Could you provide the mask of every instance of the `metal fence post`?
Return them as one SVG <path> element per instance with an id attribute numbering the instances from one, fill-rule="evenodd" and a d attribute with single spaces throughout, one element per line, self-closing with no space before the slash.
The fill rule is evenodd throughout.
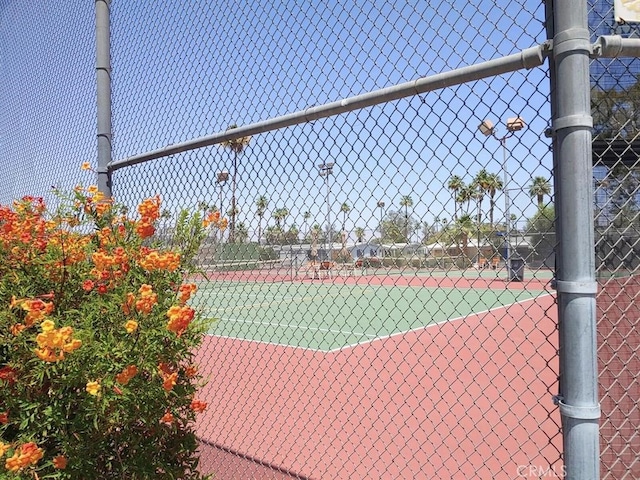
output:
<path id="1" fill-rule="evenodd" d="M 558 240 L 558 279 L 557 283 L 559 318 L 560 392 L 557 398 L 563 427 L 565 478 L 573 480 L 599 479 L 599 425 L 600 409 L 598 401 L 596 329 L 596 306 L 595 255 L 594 251 L 591 136 L 592 122 L 590 104 L 589 55 L 591 50 L 589 32 L 587 28 L 587 0 L 554 0 L 554 32 L 553 53 L 555 68 L 555 85 L 553 127 L 556 136 L 554 146 L 555 183 L 558 196 L 557 217 L 561 234 Z"/>
<path id="2" fill-rule="evenodd" d="M 97 176 L 97 188 L 108 197 L 111 197 L 111 176 L 108 166 L 111 161 L 111 115 L 110 40 L 110 0 L 96 0 L 95 10 L 96 14 L 96 70 L 97 92 L 97 137 L 98 141 Z"/>

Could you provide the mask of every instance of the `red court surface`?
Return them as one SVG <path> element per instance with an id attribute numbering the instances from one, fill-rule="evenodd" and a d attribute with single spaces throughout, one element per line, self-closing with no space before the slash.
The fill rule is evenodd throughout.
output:
<path id="1" fill-rule="evenodd" d="M 357 273 L 351 276 L 344 276 L 336 275 L 331 278 L 326 277 L 314 278 L 302 275 L 294 276 L 286 270 L 278 271 L 251 271 L 217 272 L 210 272 L 206 274 L 207 280 L 213 282 L 240 282 L 263 283 L 287 282 L 324 283 L 343 283 L 347 284 L 396 286 L 458 288 L 477 288 L 503 290 L 508 286 L 509 289 L 550 290 L 549 279 L 537 278 L 529 271 L 523 282 L 515 281 L 508 282 L 505 278 L 494 276 L 461 276 L 461 272 L 456 272 L 449 275 L 443 272 L 439 275 L 426 275 L 422 276 L 409 273 L 404 275 L 368 275 Z M 196 277 L 192 280 L 201 280 L 201 277 Z"/>
<path id="2" fill-rule="evenodd" d="M 201 470 L 214 473 L 216 479 L 262 478 L 359 479 L 530 478 L 531 467 L 560 472 L 560 451 L 559 416 L 551 398 L 557 392 L 556 309 L 552 294 L 460 320 L 389 337 L 331 353 L 211 336 L 207 337 L 196 358 L 209 382 L 199 395 L 210 406 L 197 423 L 197 434 L 203 440 Z"/>

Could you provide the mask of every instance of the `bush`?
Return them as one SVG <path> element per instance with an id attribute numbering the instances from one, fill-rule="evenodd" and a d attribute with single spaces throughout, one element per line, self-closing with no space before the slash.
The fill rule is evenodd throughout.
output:
<path id="1" fill-rule="evenodd" d="M 387 267 L 394 268 L 402 268 L 406 266 L 407 262 L 408 261 L 404 258 L 400 257 L 384 257 L 383 260 L 383 265 Z"/>
<path id="2" fill-rule="evenodd" d="M 377 257 L 362 257 L 356 260 L 356 268 L 382 268 L 382 260 Z"/>
<path id="3" fill-rule="evenodd" d="M 101 197 L 95 187 L 78 188 L 69 196 L 61 196 L 61 206 L 51 214 L 42 199 L 27 197 L 14 203 L 13 208 L 0 206 L 0 459 L 0 478 L 34 479 L 199 479 L 196 437 L 192 426 L 196 415 L 207 407 L 197 398 L 196 389 L 202 383 L 192 359 L 206 326 L 187 303 L 197 286 L 180 282 L 193 266 L 192 259 L 202 238 L 203 225 L 223 226 L 219 217 L 182 214 L 177 221 L 174 250 L 160 249 L 151 241 L 160 208 L 160 197 L 146 200 L 138 207 L 139 220 L 125 218 L 123 209 Z"/>

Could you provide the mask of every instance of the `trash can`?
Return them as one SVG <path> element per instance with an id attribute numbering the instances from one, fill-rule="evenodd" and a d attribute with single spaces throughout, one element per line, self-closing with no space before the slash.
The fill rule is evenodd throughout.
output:
<path id="1" fill-rule="evenodd" d="M 525 264 L 524 259 L 520 258 L 511 258 L 510 260 L 509 277 L 510 281 L 517 281 L 522 282 L 524 279 L 524 268 Z"/>

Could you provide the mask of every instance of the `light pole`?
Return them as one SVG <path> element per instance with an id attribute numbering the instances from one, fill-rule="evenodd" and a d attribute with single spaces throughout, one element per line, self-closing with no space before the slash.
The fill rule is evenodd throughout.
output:
<path id="1" fill-rule="evenodd" d="M 326 192 L 327 214 L 327 228 L 326 249 L 328 257 L 327 260 L 331 261 L 331 253 L 332 248 L 331 235 L 331 221 L 330 217 L 331 212 L 330 201 L 330 190 L 329 177 L 332 173 L 334 165 L 333 161 L 328 163 L 318 164 L 319 171 L 319 175 L 325 178 Z"/>
<path id="2" fill-rule="evenodd" d="M 506 140 L 510 137 L 514 135 L 514 133 L 523 129 L 525 125 L 524 120 L 520 117 L 508 118 L 506 122 L 507 134 L 501 137 L 497 137 L 495 125 L 488 119 L 483 120 L 478 128 L 484 136 L 491 136 L 500 142 L 503 152 L 503 159 L 502 166 L 504 178 L 504 184 L 503 188 L 505 195 L 505 263 L 508 280 L 511 280 L 510 257 L 510 224 L 511 220 L 510 215 L 510 204 L 509 189 L 510 177 L 507 165 L 507 153 Z"/>
<path id="3" fill-rule="evenodd" d="M 380 244 L 382 244 L 383 232 L 383 210 L 385 206 L 385 202 L 383 201 L 378 201 L 376 206 L 380 208 Z"/>

